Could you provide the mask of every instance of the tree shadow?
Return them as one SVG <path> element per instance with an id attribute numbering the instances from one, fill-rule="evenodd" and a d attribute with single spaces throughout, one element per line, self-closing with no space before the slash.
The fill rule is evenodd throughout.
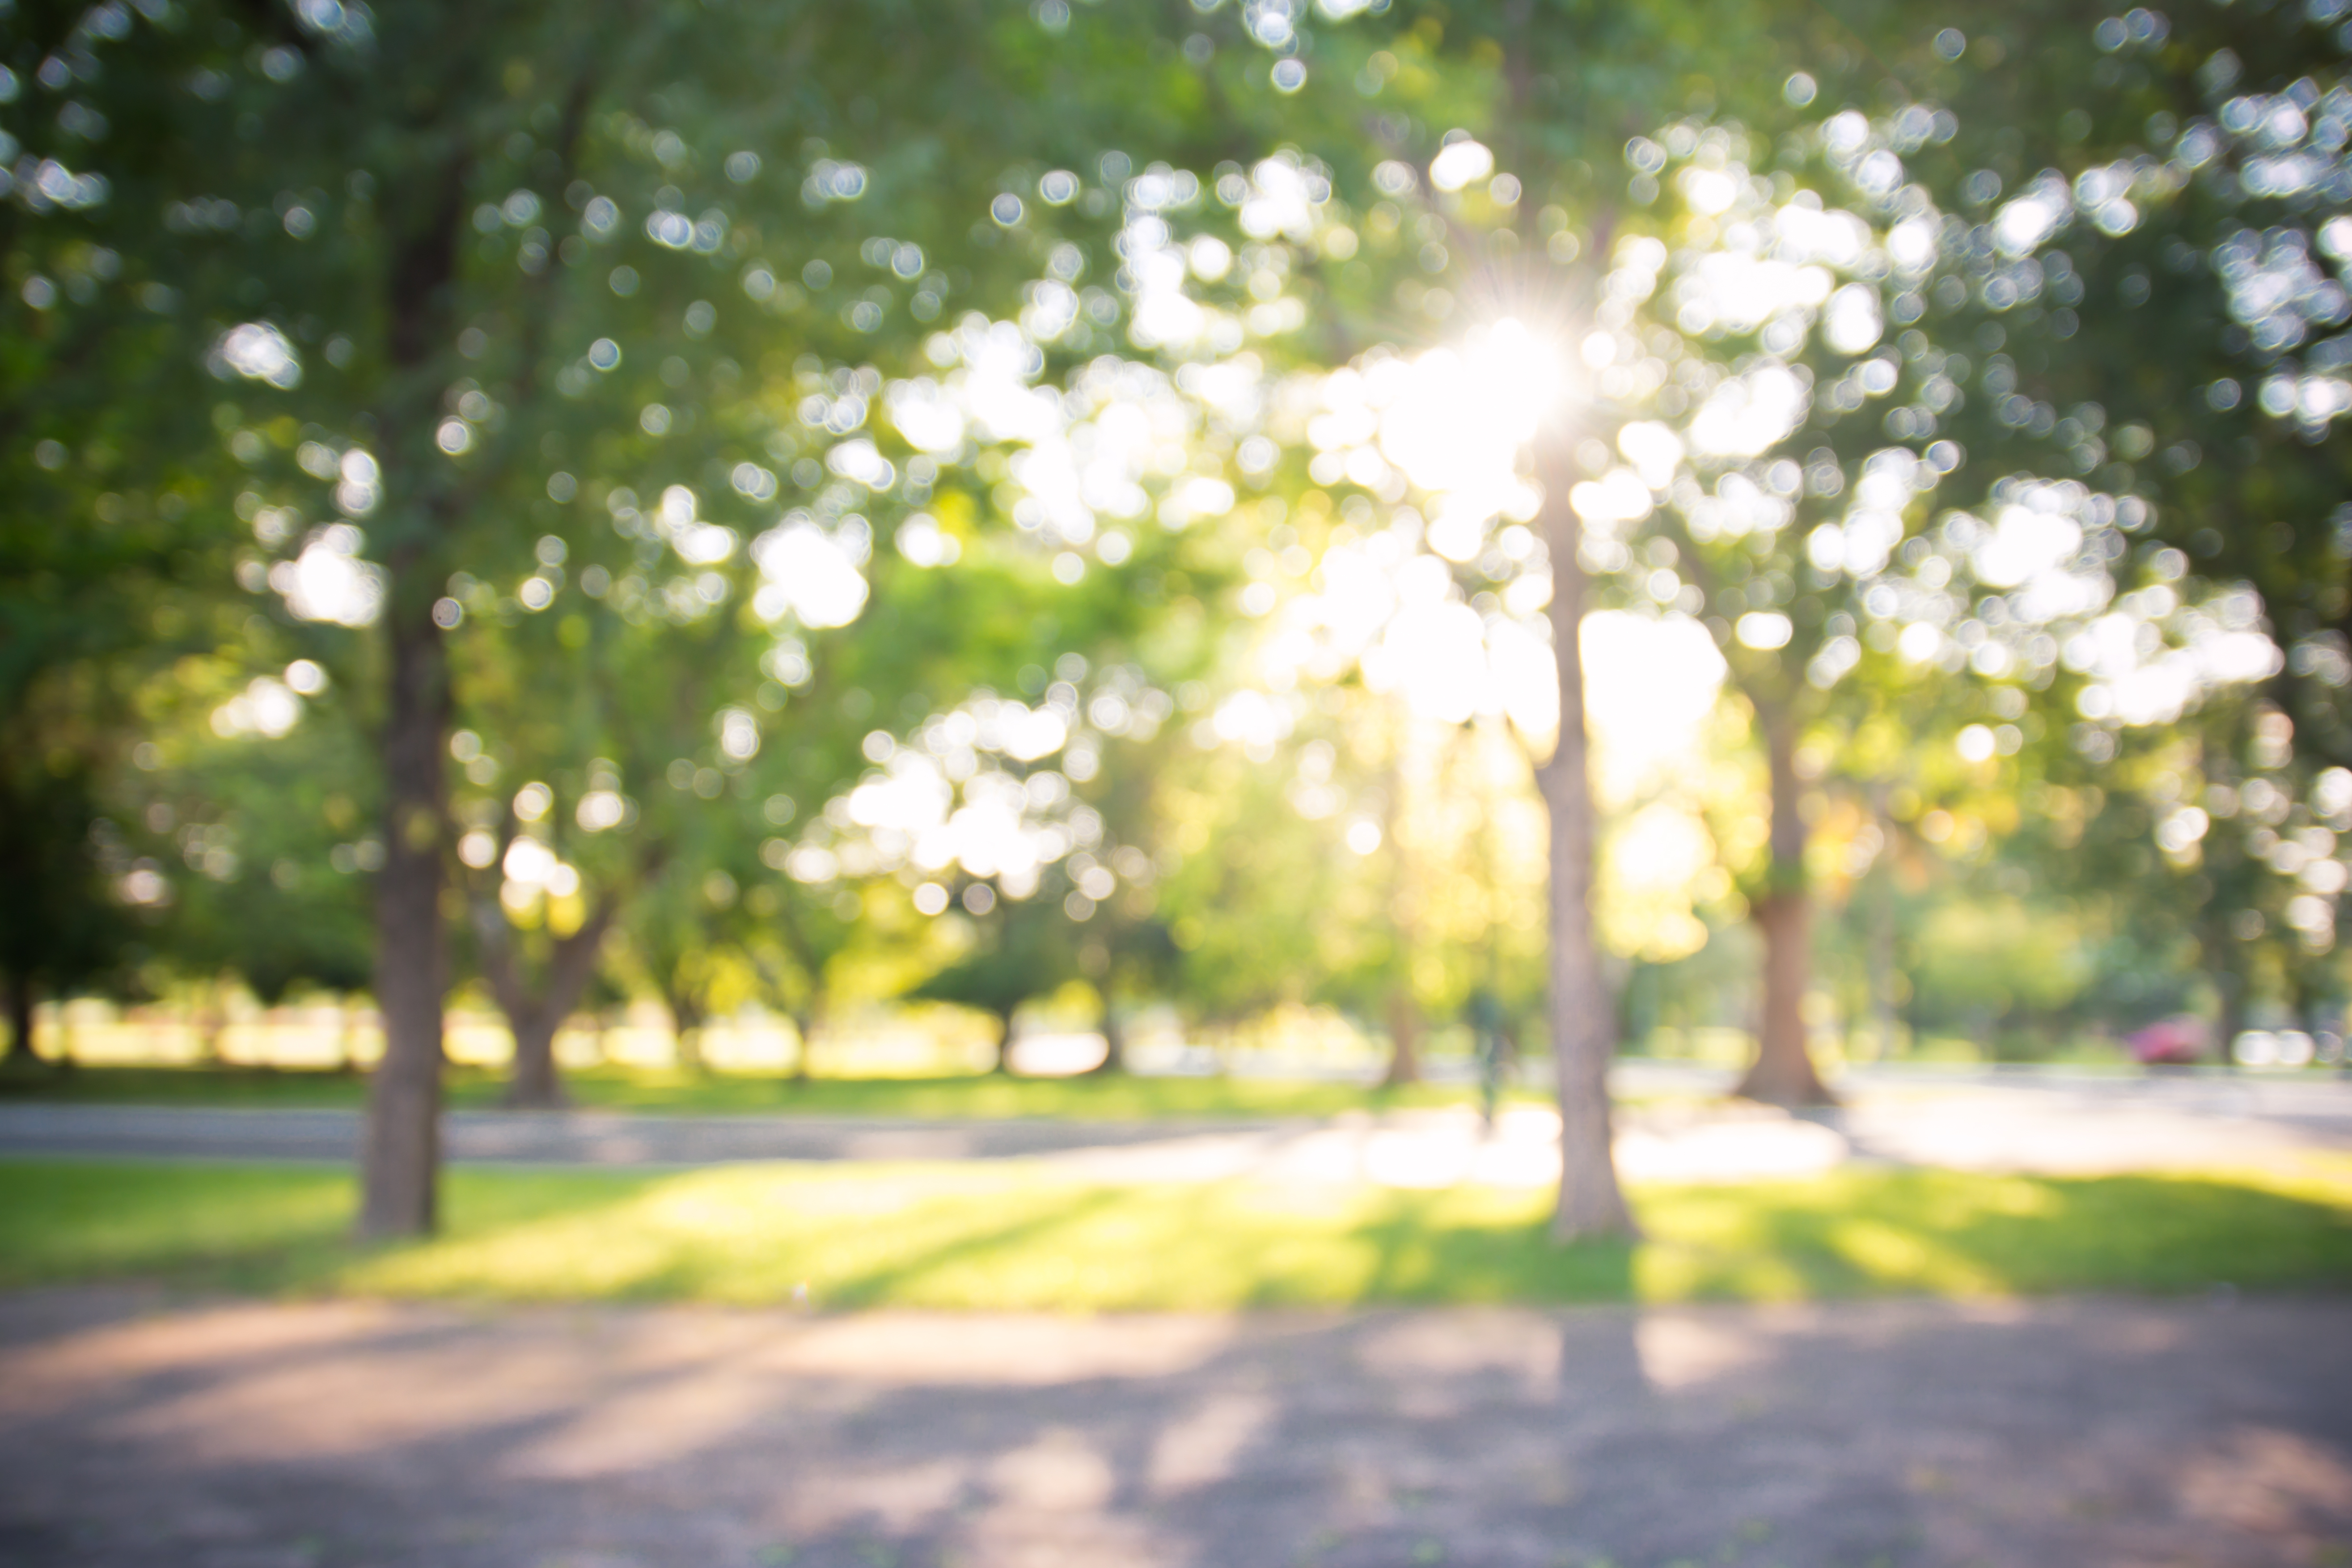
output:
<path id="1" fill-rule="evenodd" d="M 1264 1312 L 1195 1321 L 1171 1353 L 1164 1319 L 1067 1321 L 1052 1333 L 1089 1342 L 1061 1373 L 1020 1364 L 1056 1340 L 992 1319 L 928 1318 L 899 1327 L 948 1348 L 901 1366 L 871 1342 L 829 1357 L 875 1320 L 751 1313 L 514 1310 L 490 1316 L 403 1307 L 344 1341 L 124 1379 L 85 1405 L 32 1424 L 0 1416 L 0 1501 L 26 1563 L 167 1561 L 174 1551 L 311 1541 L 321 1563 L 407 1558 L 455 1564 L 663 1562 L 840 1568 L 1028 1562 L 1374 1564 L 1818 1563 L 1835 1568 L 1919 1560 L 1927 1541 L 1999 1540 L 2021 1565 L 2198 1552 L 2229 1543 L 2169 1484 L 2183 1460 L 2224 1456 L 2255 1398 L 2270 1437 L 2334 1459 L 2285 1458 L 2278 1471 L 2352 1458 L 2352 1366 L 2339 1349 L 2315 1352 L 2329 1308 L 2251 1303 L 2226 1321 L 2200 1308 L 2062 1304 L 2005 1321 L 1947 1304 L 1908 1301 L 1790 1317 L 1717 1308 Z M 316 1375 L 347 1389 L 350 1363 L 373 1366 L 380 1396 L 398 1398 L 509 1359 L 547 1362 L 555 1383 L 515 1409 L 392 1416 L 369 1446 L 242 1458 L 184 1419 L 191 1396 L 211 1393 L 252 1423 L 249 1378 Z M 2284 1504 L 2293 1530 L 2341 1530 L 2352 1505 L 2312 1492 Z M 140 1552 L 96 1513 L 128 1485 L 143 1500 Z M 693 1415 L 714 1388 L 730 1392 L 713 1419 Z M 2181 1359 L 2208 1369 L 2202 1383 L 2170 1373 Z"/>

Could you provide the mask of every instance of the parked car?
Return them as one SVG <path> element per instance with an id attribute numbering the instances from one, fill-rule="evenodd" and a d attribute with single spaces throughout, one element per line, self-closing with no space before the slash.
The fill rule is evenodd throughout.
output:
<path id="1" fill-rule="evenodd" d="M 2210 1047 L 2210 1030 L 2205 1021 L 2192 1015 L 2179 1015 L 2152 1023 L 2127 1037 L 2126 1042 L 2136 1060 L 2146 1066 L 2190 1066 L 2204 1058 Z"/>

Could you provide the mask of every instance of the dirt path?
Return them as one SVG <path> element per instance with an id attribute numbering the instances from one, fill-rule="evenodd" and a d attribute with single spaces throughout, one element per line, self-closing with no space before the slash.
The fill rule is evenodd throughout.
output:
<path id="1" fill-rule="evenodd" d="M 1898 1302 L 1802 1309 L 1449 1312 L 1077 1320 L 564 1310 L 496 1312 L 362 1303 L 173 1305 L 120 1291 L 0 1297 L 0 1560 L 21 1568 L 1046 1568 L 1611 1564 L 1889 1565 L 2305 1565 L 2352 1562 L 2352 1313 L 2343 1300 Z"/>

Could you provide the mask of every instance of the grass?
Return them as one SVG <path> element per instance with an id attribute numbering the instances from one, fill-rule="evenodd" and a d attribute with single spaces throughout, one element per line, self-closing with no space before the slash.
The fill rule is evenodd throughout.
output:
<path id="1" fill-rule="evenodd" d="M 704 1073 L 607 1067 L 568 1072 L 563 1079 L 575 1102 L 584 1107 L 659 1112 L 763 1114 L 941 1120 L 1028 1118 L 1114 1121 L 1210 1120 L 1330 1116 L 1351 1110 L 1401 1110 L 1471 1103 L 1471 1087 L 1420 1085 L 1388 1090 L 1339 1082 L 1215 1078 L 1017 1078 L 1002 1075 L 794 1079 L 772 1075 Z M 16 1070 L 0 1077 L 0 1100 L 242 1108 L 358 1108 L 365 1101 L 366 1079 L 359 1074 L 232 1067 L 82 1067 L 68 1071 Z M 504 1072 L 454 1067 L 447 1077 L 451 1104 L 465 1108 L 494 1108 L 505 1090 Z M 1515 1091 L 1514 1100 L 1542 1098 Z"/>
<path id="2" fill-rule="evenodd" d="M 1652 1187 L 1635 1194 L 1647 1242 L 1556 1247 L 1542 1234 L 1548 1195 L 1466 1187 L 1436 1191 L 1222 1184 L 1120 1185 L 1067 1180 L 1023 1164 L 753 1165 L 670 1174 L 459 1170 L 447 1178 L 446 1234 L 425 1242 L 363 1250 L 342 1239 L 353 1199 L 348 1173 L 326 1168 L 0 1162 L 0 1288 L 131 1279 L 192 1289 L 511 1300 L 688 1300 L 747 1305 L 805 1300 L 822 1309 L 1135 1310 L 1412 1303 L 1767 1300 L 1903 1293 L 1978 1296 L 2078 1290 L 2187 1292 L 2224 1281 L 2245 1288 L 2352 1288 L 2352 1161 L 2326 1160 L 2292 1173 L 2231 1172 L 2069 1179 L 1879 1170 L 1733 1187 Z"/>

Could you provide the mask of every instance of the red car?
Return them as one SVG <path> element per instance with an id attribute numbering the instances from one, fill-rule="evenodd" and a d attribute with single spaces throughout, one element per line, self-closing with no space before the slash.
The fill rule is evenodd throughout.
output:
<path id="1" fill-rule="evenodd" d="M 2144 1065 L 2191 1065 L 2205 1058 L 2209 1044 L 2209 1027 L 2202 1019 L 2186 1014 L 2155 1022 L 2127 1037 L 2126 1042 L 2136 1060 Z"/>

